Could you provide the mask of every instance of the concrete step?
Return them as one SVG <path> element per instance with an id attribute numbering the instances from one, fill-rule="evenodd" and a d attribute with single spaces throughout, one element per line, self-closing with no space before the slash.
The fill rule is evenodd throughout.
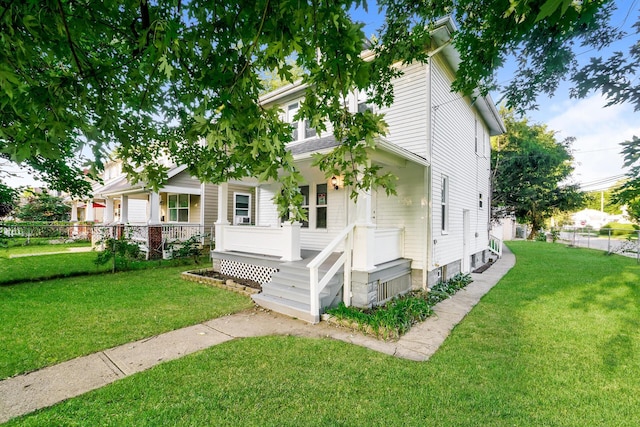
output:
<path id="1" fill-rule="evenodd" d="M 283 283 L 279 281 L 272 281 L 272 282 L 262 285 L 262 293 L 269 295 L 304 303 L 308 303 L 310 300 L 310 292 L 308 288 L 301 288 L 297 286 L 293 286 L 288 283 Z M 336 282 L 333 287 L 329 285 L 320 292 L 320 301 L 329 303 L 331 302 L 327 300 L 338 291 Z"/>
<path id="2" fill-rule="evenodd" d="M 261 294 L 255 294 L 250 297 L 259 305 L 270 310 L 295 318 L 296 318 L 315 324 L 319 322 L 320 318 L 318 313 L 311 315 L 309 304 L 306 304 L 294 301 L 284 299 L 260 293 Z"/>

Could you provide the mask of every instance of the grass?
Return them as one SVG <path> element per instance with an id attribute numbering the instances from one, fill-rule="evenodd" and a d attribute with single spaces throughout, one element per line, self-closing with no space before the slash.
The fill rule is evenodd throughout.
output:
<path id="1" fill-rule="evenodd" d="M 0 247 L 0 259 L 15 256 L 55 252 L 69 252 L 72 248 L 85 247 L 90 247 L 91 243 L 87 241 L 82 241 L 59 244 L 50 244 L 46 243 L 52 239 L 48 239 L 39 241 L 34 241 L 34 238 L 30 244 L 21 244 L 18 242 L 13 242 L 9 247 Z"/>
<path id="2" fill-rule="evenodd" d="M 128 342 L 197 323 L 252 306 L 250 299 L 233 293 L 182 280 L 179 274 L 189 267 L 181 266 L 120 273 L 68 278 L 0 287 L 0 379 L 29 371 Z M 36 258 L 49 258 L 58 257 L 52 255 Z M 76 258 L 75 254 L 66 257 Z"/>
<path id="3" fill-rule="evenodd" d="M 110 272 L 112 268 L 112 262 L 97 266 L 95 262 L 98 256 L 97 252 L 82 252 L 76 253 L 53 254 L 13 258 L 4 257 L 0 256 L 0 286 L 32 281 L 37 281 L 75 276 Z M 180 260 L 135 261 L 130 262 L 128 269 L 134 270 L 191 264 L 192 260 Z M 207 257 L 203 257 L 200 261 L 205 261 Z M 16 249 L 12 247 L 11 254 Z"/>
<path id="4" fill-rule="evenodd" d="M 640 389 L 640 287 L 640 267 L 631 259 L 618 256 L 604 256 L 601 251 L 570 248 L 563 245 L 534 242 L 510 242 L 519 262 L 473 309 L 429 361 L 422 363 L 401 360 L 343 342 L 292 337 L 267 337 L 232 341 L 140 373 L 79 397 L 8 423 L 12 426 L 85 425 L 125 425 L 148 426 L 163 425 L 324 426 L 350 425 L 463 426 L 521 426 L 542 425 L 565 426 L 635 426 L 640 416 L 636 390 Z"/>
<path id="5" fill-rule="evenodd" d="M 364 309 L 352 306 L 347 307 L 341 302 L 338 307 L 330 309 L 326 312 L 333 316 L 337 323 L 383 339 L 396 339 L 408 332 L 413 325 L 423 321 L 434 313 L 432 307 L 441 301 L 448 298 L 468 285 L 472 280 L 470 275 L 459 274 L 445 282 L 440 282 L 433 286 L 429 292 L 421 290 L 415 290 L 401 296 L 394 298 L 382 305 L 368 309 Z"/>

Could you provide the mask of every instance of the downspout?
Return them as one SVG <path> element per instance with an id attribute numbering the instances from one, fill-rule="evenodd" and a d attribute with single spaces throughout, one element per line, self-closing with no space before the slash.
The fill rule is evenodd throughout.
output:
<path id="1" fill-rule="evenodd" d="M 444 46 L 442 46 L 431 54 L 427 63 L 427 106 L 428 116 L 427 120 L 428 154 L 429 165 L 425 171 L 424 183 L 427 194 L 426 197 L 427 202 L 425 220 L 425 237 L 426 237 L 423 261 L 422 288 L 428 290 L 428 276 L 433 257 L 432 253 L 433 231 L 432 217 L 433 201 L 432 181 L 433 147 L 433 129 L 432 120 L 433 116 L 432 103 L 432 56 Z"/>

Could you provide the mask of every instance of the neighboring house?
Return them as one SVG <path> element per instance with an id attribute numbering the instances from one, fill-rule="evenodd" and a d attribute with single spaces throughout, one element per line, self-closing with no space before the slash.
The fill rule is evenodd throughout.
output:
<path id="1" fill-rule="evenodd" d="M 111 228 L 106 226 L 120 225 L 124 226 L 131 238 L 139 242 L 143 250 L 152 258 L 161 256 L 168 243 L 185 240 L 195 235 L 208 237 L 212 233 L 214 221 L 217 217 L 218 186 L 210 184 L 204 184 L 187 173 L 186 166 L 175 166 L 165 159 L 159 160 L 168 167 L 168 180 L 158 192 L 153 192 L 142 182 L 130 183 L 122 171 L 122 162 L 118 160 L 107 163 L 102 176 L 103 183 L 93 185 L 92 199 L 72 202 L 72 221 L 87 221 L 102 225 L 105 232 L 110 233 Z M 254 194 L 251 188 L 229 185 L 232 190 L 229 194 L 228 204 L 235 207 L 236 212 L 229 211 L 227 218 L 231 223 L 254 224 L 255 210 L 250 204 Z M 149 231 L 150 227 L 159 227 L 162 235 L 155 238 Z M 94 233 L 94 238 L 100 238 L 99 233 Z M 209 239 L 202 238 L 203 243 Z"/>
<path id="2" fill-rule="evenodd" d="M 383 189 L 360 194 L 355 204 L 348 196 L 350 189 L 343 187 L 340 177 L 326 178 L 320 170 L 312 166 L 311 153 L 329 151 L 339 143 L 330 135 L 319 136 L 304 121 L 297 123 L 292 121 L 304 93 L 304 86 L 293 84 L 268 94 L 261 99 L 265 107 L 279 108 L 294 127 L 294 141 L 288 146 L 305 181 L 300 188 L 308 214 L 308 222 L 293 224 L 280 218 L 272 199 L 280 190 L 278 182 L 246 183 L 251 192 L 252 226 L 240 226 L 228 216 L 231 184 L 220 184 L 215 236 L 214 269 L 233 276 L 255 280 L 262 284 L 263 292 L 253 297 L 257 303 L 273 310 L 316 323 L 323 309 L 341 302 L 369 308 L 413 288 L 424 288 L 459 272 L 466 273 L 489 260 L 490 136 L 504 133 L 504 125 L 491 99 L 483 96 L 464 97 L 449 90 L 459 63 L 459 55 L 450 43 L 450 35 L 455 29 L 451 19 L 443 19 L 433 33 L 429 64 L 404 65 L 404 75 L 394 81 L 395 101 L 391 107 L 380 110 L 389 126 L 388 136 L 378 138 L 376 149 L 369 152 L 371 161 L 397 176 L 397 195 L 387 197 Z M 349 107 L 352 111 L 370 107 L 363 93 L 350 96 Z"/>
<path id="3" fill-rule="evenodd" d="M 594 209 L 584 209 L 573 214 L 572 218 L 574 222 L 574 226 L 579 228 L 590 227 L 597 230 L 610 223 L 631 223 L 628 218 L 627 210 L 626 206 L 621 206 L 621 214 L 610 214 Z"/>

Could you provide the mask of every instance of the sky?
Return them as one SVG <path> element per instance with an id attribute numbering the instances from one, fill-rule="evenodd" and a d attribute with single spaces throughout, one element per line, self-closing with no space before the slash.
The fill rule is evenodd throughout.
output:
<path id="1" fill-rule="evenodd" d="M 608 188 L 624 175 L 623 160 L 620 143 L 640 135 L 640 112 L 634 112 L 631 104 L 621 104 L 605 108 L 606 102 L 598 92 L 584 99 L 569 99 L 569 85 L 565 83 L 560 86 L 553 98 L 539 97 L 537 110 L 526 112 L 530 123 L 546 124 L 549 130 L 555 131 L 559 141 L 569 137 L 577 138 L 572 146 L 575 162 L 575 171 L 572 177 L 574 183 L 579 183 L 584 190 L 599 190 Z M 616 0 L 617 9 L 612 16 L 612 23 L 630 33 L 634 32 L 631 26 L 639 19 L 640 0 Z M 356 12 L 356 19 L 365 24 L 365 34 L 369 37 L 374 34 L 382 22 L 375 6 L 370 6 L 367 14 L 360 10 Z M 512 64 L 507 63 L 505 67 L 497 72 L 497 81 L 503 84 L 509 81 L 513 71 Z M 639 39 L 634 36 L 615 43 L 609 51 L 628 51 L 628 46 Z M 591 56 L 599 55 L 598 52 L 577 48 L 578 62 L 588 62 Z M 501 99 L 501 94 L 497 92 L 491 94 L 495 102 Z"/>
<path id="2" fill-rule="evenodd" d="M 549 130 L 557 132 L 558 141 L 570 137 L 577 138 L 572 146 L 575 162 L 574 182 L 578 183 L 586 190 L 595 190 L 606 189 L 624 175 L 623 159 L 620 153 L 620 143 L 640 135 L 640 112 L 634 112 L 631 104 L 622 104 L 604 108 L 605 100 L 597 93 L 581 100 L 569 99 L 568 84 L 563 84 L 558 90 L 553 98 L 538 98 L 538 110 L 527 112 L 529 122 L 546 124 Z M 640 7 L 640 0 L 616 0 L 617 9 L 611 22 L 632 33 L 631 25 L 637 21 Z M 375 1 L 371 1 L 367 12 L 358 9 L 353 12 L 354 19 L 365 23 L 364 33 L 369 37 L 375 34 L 382 23 L 382 16 L 378 12 Z M 15 168 L 0 164 L 1 169 L 14 172 L 18 175 L 5 180 L 9 185 L 16 187 L 20 185 L 41 185 L 28 173 Z M 636 41 L 639 37 L 629 37 L 611 46 L 611 50 L 627 51 L 628 45 Z M 497 81 L 503 83 L 508 82 L 513 71 L 508 65 L 497 72 Z M 591 55 L 598 52 L 581 52 L 577 50 L 579 61 L 588 61 Z M 501 93 L 493 93 L 492 98 L 497 101 L 501 98 Z"/>

